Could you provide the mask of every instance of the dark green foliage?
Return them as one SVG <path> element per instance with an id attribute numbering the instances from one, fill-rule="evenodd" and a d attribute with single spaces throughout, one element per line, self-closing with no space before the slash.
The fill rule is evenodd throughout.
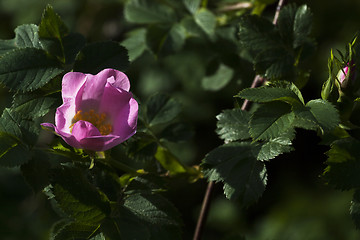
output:
<path id="1" fill-rule="evenodd" d="M 231 143 L 220 146 L 209 153 L 205 158 L 203 162 L 204 173 L 209 181 L 224 182 L 224 192 L 227 198 L 232 199 L 239 199 L 242 205 L 247 206 L 257 201 L 265 189 L 267 178 L 266 168 L 262 162 L 257 161 L 256 157 L 259 150 L 259 146 L 248 142 L 242 142 L 238 143 Z"/>
<path id="2" fill-rule="evenodd" d="M 324 177 L 328 183 L 338 189 L 345 190 L 349 190 L 353 188 L 360 188 L 360 175 L 358 174 L 360 170 L 360 156 L 358 150 L 360 146 L 360 142 L 352 138 L 344 138 L 336 141 L 332 143 L 331 148 L 327 153 L 328 157 L 327 162 L 327 167 L 324 172 Z"/>
<path id="3" fill-rule="evenodd" d="M 307 6 L 303 5 L 298 8 L 294 5 L 286 5 L 280 13 L 276 26 L 267 20 L 256 16 L 247 16 L 242 18 L 239 24 L 239 39 L 241 44 L 249 51 L 256 70 L 258 73 L 271 80 L 281 79 L 285 79 L 289 81 L 295 81 L 298 77 L 298 62 L 308 56 L 314 47 L 314 41 L 309 36 L 311 29 L 311 19 L 312 15 Z"/>
<path id="4" fill-rule="evenodd" d="M 74 71 L 95 74 L 106 68 L 112 68 L 123 71 L 128 67 L 129 63 L 127 54 L 127 50 L 118 43 L 114 42 L 100 42 L 96 43 L 90 44 L 83 48 L 77 56 L 74 66 Z"/>
<path id="5" fill-rule="evenodd" d="M 146 106 L 146 118 L 147 124 L 151 127 L 171 121 L 177 117 L 181 110 L 181 105 L 176 100 L 171 98 L 168 96 L 162 94 L 158 94 L 153 96 L 147 101 Z"/>

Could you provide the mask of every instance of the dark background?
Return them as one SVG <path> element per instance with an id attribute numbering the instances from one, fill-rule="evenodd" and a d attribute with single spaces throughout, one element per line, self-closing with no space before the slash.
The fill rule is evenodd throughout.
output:
<path id="1" fill-rule="evenodd" d="M 319 145 L 320 140 L 313 131 L 298 130 L 294 146 L 296 151 L 281 156 L 267 163 L 268 173 L 268 184 L 265 192 L 258 202 L 247 209 L 241 209 L 237 203 L 226 200 L 222 193 L 222 186 L 217 183 L 213 197 L 212 206 L 205 231 L 204 239 L 238 239 L 241 234 L 252 240 L 265 240 L 269 239 L 282 240 L 321 240 L 360 239 L 360 232 L 356 231 L 349 214 L 351 192 L 336 191 L 326 185 L 320 177 L 325 165 L 327 147 Z M 107 0 L 102 1 L 90 0 L 60 0 L 56 1 L 30 0 L 0 0 L 0 39 L 9 39 L 14 37 L 14 29 L 19 25 L 29 23 L 38 24 L 44 7 L 50 2 L 72 31 L 81 33 L 91 42 L 102 40 L 111 40 L 122 41 L 125 34 L 132 26 L 124 22 L 122 12 L 123 1 Z M 209 92 L 196 93 L 196 100 L 192 94 L 183 94 L 180 86 L 157 81 L 149 83 L 141 75 L 148 63 L 146 59 L 130 68 L 129 77 L 132 81 L 134 93 L 142 99 L 157 91 L 164 91 L 178 97 L 188 111 L 185 111 L 185 119 L 194 125 L 195 135 L 192 141 L 176 148 L 181 154 L 181 159 L 188 164 L 199 164 L 206 153 L 223 143 L 215 135 L 216 121 L 215 116 L 225 109 L 232 108 L 234 104 L 233 96 L 243 87 L 250 86 L 254 74 L 250 71 L 240 84 L 230 86 L 217 93 Z M 332 48 L 342 50 L 360 28 L 360 1 L 352 0 L 345 0 L 309 1 L 285 1 L 309 5 L 314 15 L 313 35 L 317 42 L 317 50 L 307 63 L 312 72 L 307 86 L 303 90 L 306 101 L 320 97 L 321 85 L 327 78 L 327 59 Z M 58 217 L 51 209 L 49 201 L 41 194 L 34 195 L 21 176 L 18 169 L 0 169 L 0 240 L 39 240 L 48 238 L 48 231 Z M 197 216 L 206 187 L 205 179 L 190 185 L 180 180 L 173 183 L 167 195 L 179 209 L 184 218 L 184 239 L 191 239 L 195 226 Z M 5 88 L 0 90 L 0 105 L 3 109 L 11 103 L 11 96 Z M 272 4 L 265 10 L 264 15 L 272 18 L 277 4 Z M 195 100 L 199 108 L 189 107 Z M 201 112 L 194 115 L 189 109 Z"/>

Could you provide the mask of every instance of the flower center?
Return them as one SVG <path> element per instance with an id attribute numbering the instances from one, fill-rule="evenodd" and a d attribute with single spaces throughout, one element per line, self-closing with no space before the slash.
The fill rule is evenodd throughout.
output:
<path id="1" fill-rule="evenodd" d="M 98 129 L 102 136 L 103 135 L 107 135 L 111 133 L 112 131 L 112 125 L 110 124 L 106 124 L 106 119 L 107 117 L 105 113 L 100 113 L 102 114 L 97 113 L 92 109 L 84 113 L 82 110 L 77 111 L 75 115 L 72 120 L 72 124 L 71 127 L 70 125 L 71 131 L 73 126 L 77 121 L 81 120 L 86 121 L 91 123 Z"/>

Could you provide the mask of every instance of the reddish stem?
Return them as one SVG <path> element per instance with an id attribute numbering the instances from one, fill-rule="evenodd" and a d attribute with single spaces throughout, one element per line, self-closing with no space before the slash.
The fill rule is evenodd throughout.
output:
<path id="1" fill-rule="evenodd" d="M 208 184 L 206 192 L 203 201 L 202 205 L 194 235 L 193 240 L 200 240 L 201 238 L 205 222 L 207 218 L 208 213 L 210 206 L 210 197 L 211 197 L 214 186 L 214 182 L 210 181 Z M 252 83 L 251 88 L 255 88 L 262 85 L 263 84 L 265 79 L 259 75 L 256 75 Z M 273 20 L 273 24 L 276 25 L 279 15 L 282 5 L 283 7 L 284 0 L 279 0 Z M 241 110 L 245 111 L 249 110 L 250 106 L 250 102 L 246 99 L 245 99 L 242 105 Z"/>

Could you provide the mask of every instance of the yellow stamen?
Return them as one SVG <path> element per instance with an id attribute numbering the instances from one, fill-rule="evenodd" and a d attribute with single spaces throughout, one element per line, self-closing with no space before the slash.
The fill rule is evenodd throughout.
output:
<path id="1" fill-rule="evenodd" d="M 72 132 L 72 128 L 75 123 L 80 120 L 86 121 L 91 123 L 98 129 L 102 136 L 103 135 L 107 135 L 111 133 L 112 131 L 112 125 L 110 124 L 106 124 L 107 117 L 105 113 L 100 113 L 102 114 L 97 113 L 92 109 L 87 112 L 83 112 L 82 110 L 79 110 L 75 115 L 72 120 L 72 124 L 70 127 Z"/>

